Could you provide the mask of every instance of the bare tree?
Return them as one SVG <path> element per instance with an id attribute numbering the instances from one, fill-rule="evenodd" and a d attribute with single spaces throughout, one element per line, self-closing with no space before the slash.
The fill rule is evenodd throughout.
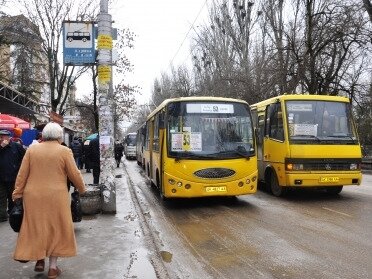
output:
<path id="1" fill-rule="evenodd" d="M 114 122 L 116 134 L 120 134 L 120 122 L 126 118 L 130 117 L 135 107 L 136 101 L 135 96 L 139 94 L 139 86 L 128 84 L 125 80 L 126 74 L 133 71 L 133 66 L 126 55 L 128 48 L 133 48 L 134 46 L 135 35 L 128 29 L 124 29 L 122 30 L 118 30 L 118 39 L 115 44 L 115 49 L 117 50 L 118 58 L 115 64 L 115 70 L 119 79 L 115 81 L 115 84 L 113 89 L 114 107 Z M 98 94 L 98 86 L 97 79 L 98 75 L 97 66 L 95 65 L 90 67 L 90 76 L 92 83 L 92 90 L 89 95 L 89 97 L 77 102 L 76 106 L 84 109 L 84 113 L 89 113 L 93 115 L 91 117 L 94 121 L 94 125 L 93 130 L 98 131 L 99 123 L 99 119 L 98 102 L 97 98 Z"/>
<path id="2" fill-rule="evenodd" d="M 371 23 L 372 21 L 372 4 L 370 0 L 362 0 L 365 8 L 369 16 Z"/>
<path id="3" fill-rule="evenodd" d="M 97 6 L 94 0 L 83 1 L 67 0 L 16 0 L 29 19 L 39 27 L 43 41 L 43 50 L 48 61 L 49 82 L 52 110 L 63 113 L 63 107 L 68 97 L 70 89 L 76 81 L 88 68 L 63 65 L 60 62 L 60 47 L 62 39 L 62 25 L 64 20 L 69 20 L 90 21 L 94 19 L 97 11 Z"/>

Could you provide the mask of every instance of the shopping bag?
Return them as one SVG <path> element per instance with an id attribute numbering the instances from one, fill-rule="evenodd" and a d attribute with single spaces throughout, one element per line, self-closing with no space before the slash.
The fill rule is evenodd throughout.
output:
<path id="1" fill-rule="evenodd" d="M 73 222 L 81 222 L 82 218 L 82 211 L 80 197 L 79 193 L 76 189 L 75 191 L 71 193 L 71 208 L 72 218 Z"/>
<path id="2" fill-rule="evenodd" d="M 22 224 L 23 216 L 23 202 L 21 198 L 14 200 L 14 206 L 11 210 L 9 214 L 9 222 L 11 227 L 14 231 L 15 232 L 19 232 Z"/>

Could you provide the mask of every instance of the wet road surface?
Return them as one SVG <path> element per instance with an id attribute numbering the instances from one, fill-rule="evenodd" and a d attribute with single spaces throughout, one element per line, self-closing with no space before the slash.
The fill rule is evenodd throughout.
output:
<path id="1" fill-rule="evenodd" d="M 290 192 L 287 197 L 277 198 L 261 190 L 257 194 L 228 198 L 179 199 L 163 202 L 156 191 L 146 179 L 142 170 L 134 161 L 124 160 L 125 167 L 132 196 L 138 206 L 137 211 L 141 212 L 149 251 L 158 278 L 323 278 L 372 278 L 372 175 L 364 173 L 362 186 L 345 187 L 339 196 L 329 196 L 324 192 L 307 190 Z"/>

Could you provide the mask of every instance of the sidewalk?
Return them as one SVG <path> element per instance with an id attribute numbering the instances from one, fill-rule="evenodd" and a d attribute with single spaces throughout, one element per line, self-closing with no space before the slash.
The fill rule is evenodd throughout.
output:
<path id="1" fill-rule="evenodd" d="M 156 278 L 148 258 L 148 252 L 144 246 L 144 239 L 138 217 L 132 201 L 128 187 L 128 181 L 125 175 L 125 171 L 122 164 L 121 167 L 115 170 L 117 193 L 117 214 L 99 214 L 88 216 L 83 216 L 83 220 L 79 223 L 75 223 L 75 230 L 78 249 L 78 256 L 70 258 L 59 258 L 58 265 L 62 270 L 62 274 L 59 278 L 77 279 L 88 278 L 95 278 L 99 279 L 108 278 Z M 10 227 L 8 222 L 2 222 L 0 225 L 0 278 L 47 278 L 48 267 L 48 262 L 46 262 L 46 271 L 43 273 L 37 273 L 33 271 L 35 262 L 31 262 L 24 264 L 17 262 L 12 259 L 13 251 L 15 246 L 17 235 Z M 91 184 L 93 179 L 91 173 L 86 173 L 84 169 L 82 172 L 86 184 Z"/>

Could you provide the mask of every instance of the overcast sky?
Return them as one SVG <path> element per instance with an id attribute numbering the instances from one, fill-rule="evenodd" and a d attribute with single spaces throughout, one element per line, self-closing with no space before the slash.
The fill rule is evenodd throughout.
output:
<path id="1" fill-rule="evenodd" d="M 194 27 L 206 21 L 208 6 L 208 1 L 202 0 L 116 0 L 114 4 L 109 7 L 109 12 L 115 22 L 112 26 L 120 29 L 124 28 L 128 28 L 136 34 L 135 49 L 130 51 L 129 56 L 130 60 L 134 66 L 134 74 L 127 77 L 128 81 L 133 85 L 138 85 L 142 87 L 142 95 L 140 102 L 148 101 L 153 85 L 154 79 L 161 76 L 161 72 L 170 71 L 170 64 L 172 60 L 174 67 L 191 60 L 190 51 L 190 40 L 195 33 L 192 29 L 189 33 L 190 28 L 196 19 Z"/>

